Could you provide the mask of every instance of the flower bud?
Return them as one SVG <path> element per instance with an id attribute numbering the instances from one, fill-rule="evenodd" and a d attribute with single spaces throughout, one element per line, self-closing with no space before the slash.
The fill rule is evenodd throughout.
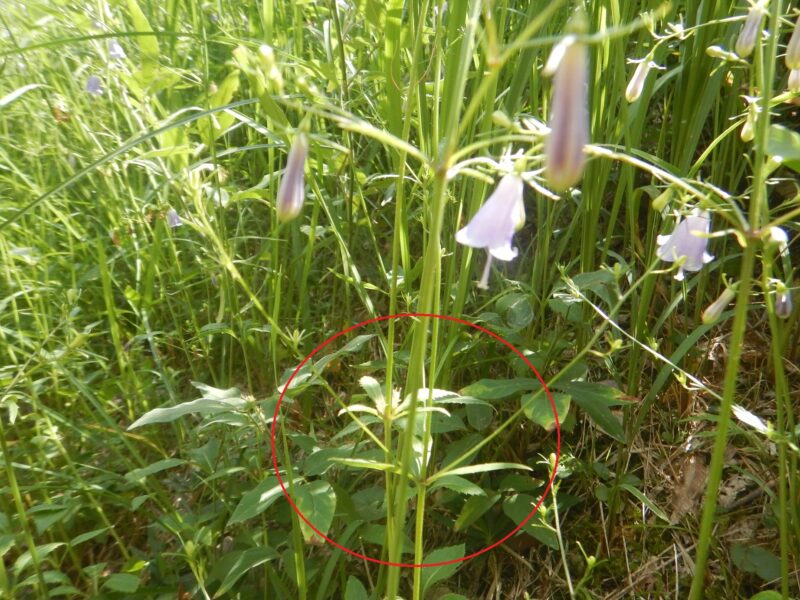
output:
<path id="1" fill-rule="evenodd" d="M 787 68 L 794 71 L 800 69 L 800 17 L 799 15 L 786 48 L 785 61 Z"/>
<path id="2" fill-rule="evenodd" d="M 658 196 L 652 200 L 651 205 L 652 209 L 658 212 L 660 212 L 665 208 L 672 198 L 674 191 L 672 187 L 668 187 L 667 189 Z"/>
<path id="3" fill-rule="evenodd" d="M 755 122 L 758 110 L 755 102 L 752 102 L 748 108 L 748 114 L 744 124 L 740 133 L 740 136 L 743 142 L 748 143 L 754 139 L 755 131 Z"/>
<path id="4" fill-rule="evenodd" d="M 748 57 L 752 52 L 762 32 L 762 23 L 765 12 L 760 3 L 751 7 L 735 44 L 735 50 L 737 55 L 742 58 Z"/>
<path id="5" fill-rule="evenodd" d="M 545 142 L 545 175 L 550 187 L 557 191 L 564 191 L 579 182 L 582 176 L 586 160 L 583 147 L 589 142 L 589 117 L 587 105 L 587 85 L 588 57 L 585 45 L 574 38 L 564 49 L 555 71 L 550 109 L 549 133 Z M 574 29 L 583 26 L 581 20 L 573 20 L 570 24 Z"/>
<path id="6" fill-rule="evenodd" d="M 739 60 L 736 54 L 732 53 L 717 45 L 713 45 L 706 48 L 706 54 L 711 57 L 727 61 L 735 62 Z"/>
<path id="7" fill-rule="evenodd" d="M 788 79 L 788 89 L 792 92 L 800 93 L 800 68 L 798 68 L 790 71 Z"/>
<path id="8" fill-rule="evenodd" d="M 779 254 L 783 254 L 788 248 L 788 235 L 781 227 L 774 226 L 769 229 L 769 236 L 767 240 L 767 244 L 777 247 Z"/>
<path id="9" fill-rule="evenodd" d="M 717 321 L 724 310 L 736 296 L 734 290 L 730 288 L 726 288 L 714 302 L 708 306 L 702 314 L 702 322 L 705 324 L 709 324 Z"/>
<path id="10" fill-rule="evenodd" d="M 305 193 L 304 184 L 304 169 L 309 147 L 305 134 L 299 133 L 296 137 L 290 149 L 284 174 L 279 187 L 276 206 L 278 219 L 284 223 L 298 216 L 303 206 Z"/>
<path id="11" fill-rule="evenodd" d="M 645 82 L 650 70 L 655 65 L 652 61 L 645 59 L 639 62 L 626 89 L 625 95 L 626 99 L 629 103 L 633 103 L 641 96 Z"/>
<path id="12" fill-rule="evenodd" d="M 793 307 L 792 295 L 786 284 L 782 281 L 776 279 L 775 284 L 775 315 L 782 319 L 786 319 L 790 317 Z"/>
<path id="13" fill-rule="evenodd" d="M 782 291 L 778 290 L 775 302 L 775 312 L 778 317 L 782 319 L 788 319 L 791 315 L 793 308 L 793 303 L 790 291 L 784 287 Z"/>

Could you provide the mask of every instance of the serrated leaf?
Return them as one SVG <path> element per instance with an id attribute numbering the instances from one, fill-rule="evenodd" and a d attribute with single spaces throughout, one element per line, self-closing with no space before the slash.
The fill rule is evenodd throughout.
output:
<path id="1" fill-rule="evenodd" d="M 244 494 L 232 514 L 227 525 L 231 525 L 248 520 L 257 516 L 271 506 L 282 494 L 282 490 L 277 476 L 270 476 L 260 483 L 254 488 Z M 302 482 L 302 479 L 296 479 L 294 483 Z"/>
<path id="2" fill-rule="evenodd" d="M 482 379 L 460 390 L 460 395 L 472 397 L 485 400 L 495 400 L 504 398 L 520 392 L 533 390 L 541 388 L 541 384 L 538 380 L 529 378 L 516 378 L 512 379 Z"/>
<path id="3" fill-rule="evenodd" d="M 483 489 L 466 479 L 457 475 L 448 474 L 435 481 L 429 488 L 431 491 L 441 487 L 466 495 L 485 495 Z"/>
<path id="4" fill-rule="evenodd" d="M 336 501 L 335 493 L 331 485 L 324 481 L 315 481 L 309 484 L 295 487 L 295 502 L 298 508 L 303 514 L 321 533 L 326 534 L 330 527 L 335 513 Z M 300 525 L 305 541 L 309 541 L 317 535 L 306 522 L 300 519 Z"/>
<path id="5" fill-rule="evenodd" d="M 224 595 L 235 585 L 237 581 L 249 571 L 269 561 L 279 557 L 278 553 L 270 547 L 259 547 L 231 553 L 223 556 L 212 572 L 212 578 L 218 579 L 222 577 L 222 583 L 214 595 L 214 599 Z"/>
<path id="6" fill-rule="evenodd" d="M 452 576 L 460 567 L 462 563 L 457 562 L 450 564 L 425 568 L 422 572 L 421 579 L 422 593 L 423 597 L 429 589 L 436 583 Z M 440 548 L 433 551 L 426 555 L 424 559 L 424 564 L 431 564 L 463 558 L 465 550 L 465 544 L 458 545 Z"/>
<path id="7" fill-rule="evenodd" d="M 620 398 L 620 392 L 614 388 L 603 384 L 573 381 L 564 383 L 559 382 L 553 385 L 554 388 L 569 395 L 576 404 L 604 431 L 618 441 L 625 443 L 626 439 L 623 427 L 619 419 L 611 412 L 610 407 L 630 403 Z"/>
<path id="8" fill-rule="evenodd" d="M 555 416 L 551 407 L 549 400 L 545 394 L 539 392 L 522 396 L 521 401 L 521 406 L 526 417 L 543 428 L 547 431 L 552 431 L 555 427 Z M 571 398 L 568 394 L 555 392 L 551 393 L 558 415 L 558 419 L 559 423 L 563 423 L 569 412 L 570 402 Z"/>

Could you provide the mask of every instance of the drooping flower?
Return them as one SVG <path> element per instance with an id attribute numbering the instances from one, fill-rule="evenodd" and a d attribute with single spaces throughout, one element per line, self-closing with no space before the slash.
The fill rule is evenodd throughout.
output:
<path id="1" fill-rule="evenodd" d="M 113 38 L 108 40 L 108 54 L 110 59 L 125 59 L 126 55 L 125 51 L 116 39 Z"/>
<path id="2" fill-rule="evenodd" d="M 781 319 L 788 319 L 792 314 L 792 310 L 795 306 L 792 302 L 792 294 L 788 289 L 784 289 L 784 291 L 778 293 L 778 295 L 775 299 L 775 314 Z"/>
<path id="3" fill-rule="evenodd" d="M 525 221 L 523 197 L 523 182 L 519 174 L 514 173 L 503 176 L 497 187 L 466 226 L 456 233 L 456 241 L 460 244 L 476 248 L 487 248 L 489 255 L 479 287 L 486 288 L 492 257 L 506 262 L 514 259 L 518 253 L 517 248 L 512 248 L 511 243 L 514 233 Z"/>
<path id="4" fill-rule="evenodd" d="M 742 58 L 746 58 L 751 54 L 762 31 L 762 23 L 765 11 L 760 1 L 750 8 L 750 9 L 735 44 L 734 48 L 738 56 Z"/>
<path id="5" fill-rule="evenodd" d="M 674 278 L 680 281 L 684 279 L 684 271 L 694 272 L 700 270 L 703 265 L 711 261 L 714 257 L 707 252 L 708 234 L 710 230 L 710 216 L 708 211 L 699 212 L 696 208 L 691 215 L 680 221 L 670 235 L 659 235 L 657 239 L 658 246 L 657 255 L 659 259 L 669 262 L 682 261 Z"/>
<path id="6" fill-rule="evenodd" d="M 726 287 L 717 299 L 704 310 L 701 317 L 703 323 L 707 324 L 715 322 L 719 318 L 723 311 L 735 297 L 735 291 L 731 288 Z"/>
<path id="7" fill-rule="evenodd" d="M 579 182 L 582 176 L 586 160 L 583 147 L 589 143 L 588 85 L 587 86 L 588 59 L 586 47 L 574 35 L 570 35 L 555 46 L 544 73 L 555 72 L 551 102 L 551 110 L 549 126 L 550 131 L 545 142 L 545 175 L 550 187 L 557 191 L 564 191 Z M 582 33 L 585 29 L 585 17 L 581 13 L 570 21 L 567 28 L 576 33 Z"/>
<path id="8" fill-rule="evenodd" d="M 646 79 L 652 67 L 657 65 L 653 62 L 646 58 L 638 63 L 636 68 L 626 89 L 625 95 L 626 99 L 629 103 L 633 103 L 641 96 Z"/>
<path id="9" fill-rule="evenodd" d="M 785 57 L 785 63 L 788 69 L 792 70 L 792 71 L 800 69 L 800 17 L 799 15 L 787 45 Z"/>
<path id="10" fill-rule="evenodd" d="M 276 204 L 277 216 L 280 221 L 285 222 L 297 218 L 303 206 L 305 194 L 304 177 L 304 169 L 309 147 L 308 141 L 305 134 L 299 133 L 295 138 L 290 149 L 284 174 L 279 187 Z"/>
<path id="11" fill-rule="evenodd" d="M 788 89 L 793 92 L 800 92 L 800 68 L 790 70 L 788 81 Z"/>
<path id="12" fill-rule="evenodd" d="M 167 223 L 170 228 L 176 228 L 181 226 L 183 222 L 179 214 L 174 208 L 170 208 L 166 215 Z"/>
<path id="13" fill-rule="evenodd" d="M 100 78 L 98 76 L 92 75 L 87 80 L 85 88 L 86 92 L 93 95 L 103 95 L 103 90 Z"/>

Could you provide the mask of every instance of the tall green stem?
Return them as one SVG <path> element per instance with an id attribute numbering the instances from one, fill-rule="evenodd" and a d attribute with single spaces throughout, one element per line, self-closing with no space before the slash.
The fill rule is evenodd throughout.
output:
<path id="1" fill-rule="evenodd" d="M 723 394 L 719 414 L 715 441 L 711 460 L 695 560 L 695 569 L 690 594 L 691 600 L 698 600 L 704 596 L 706 566 L 711 542 L 717 504 L 717 496 L 721 480 L 733 401 L 736 392 L 740 359 L 747 326 L 747 315 L 757 249 L 760 244 L 758 230 L 761 226 L 766 202 L 766 169 L 765 160 L 770 118 L 769 113 L 777 48 L 777 36 L 771 35 L 767 44 L 766 52 L 762 53 L 761 44 L 757 44 L 754 65 L 757 70 L 761 108 L 756 126 L 753 187 L 751 195 L 749 215 L 749 229 L 743 237 L 746 241 L 740 272 L 740 281 L 725 373 Z M 779 31 L 782 1 L 773 0 L 771 7 L 770 30 Z"/>

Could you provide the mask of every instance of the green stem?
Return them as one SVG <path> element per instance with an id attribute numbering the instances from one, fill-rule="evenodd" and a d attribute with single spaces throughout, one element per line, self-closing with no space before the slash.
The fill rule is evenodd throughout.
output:
<path id="1" fill-rule="evenodd" d="M 705 574 L 715 518 L 718 491 L 721 480 L 731 415 L 731 409 L 736 392 L 740 359 L 747 326 L 747 315 L 759 236 L 752 231 L 761 228 L 762 211 L 766 206 L 766 151 L 770 119 L 769 112 L 777 47 L 777 35 L 769 38 L 766 53 L 762 53 L 761 44 L 757 44 L 754 62 L 754 67 L 758 69 L 758 84 L 761 91 L 761 108 L 756 125 L 753 189 L 751 196 L 749 216 L 749 229 L 743 237 L 746 241 L 740 272 L 740 281 L 731 335 L 715 441 L 710 464 L 704 507 L 699 530 L 694 574 L 690 592 L 691 600 L 699 600 L 705 594 Z M 782 1 L 774 0 L 771 5 L 771 31 L 779 31 Z"/>

